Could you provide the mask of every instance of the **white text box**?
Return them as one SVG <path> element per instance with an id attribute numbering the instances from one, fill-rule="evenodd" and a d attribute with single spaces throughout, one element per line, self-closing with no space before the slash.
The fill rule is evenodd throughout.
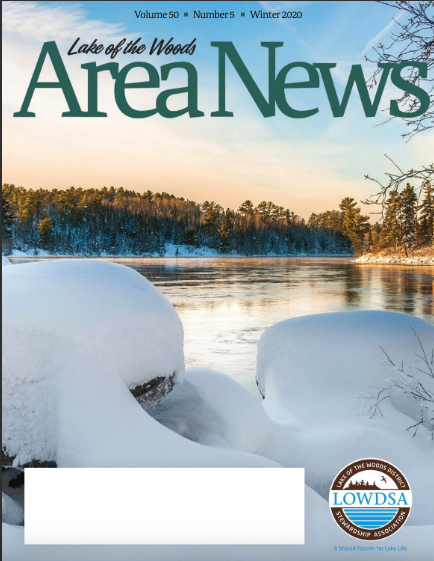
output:
<path id="1" fill-rule="evenodd" d="M 112 468 L 68 468 L 54 469 L 35 468 L 25 470 L 25 544 L 32 544 L 215 544 L 304 544 L 304 470 L 283 468 L 142 468 L 138 469 Z"/>

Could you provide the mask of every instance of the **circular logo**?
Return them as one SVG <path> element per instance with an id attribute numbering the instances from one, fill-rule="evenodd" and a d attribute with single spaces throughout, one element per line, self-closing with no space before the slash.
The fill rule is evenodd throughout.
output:
<path id="1" fill-rule="evenodd" d="M 340 528 L 348 534 L 358 539 L 365 540 L 379 540 L 388 537 L 396 532 L 404 525 L 408 518 L 412 504 L 412 494 L 408 481 L 400 470 L 388 462 L 378 459 L 362 459 L 353 462 L 345 467 L 336 477 L 331 487 L 329 497 L 329 504 L 333 517 Z"/>

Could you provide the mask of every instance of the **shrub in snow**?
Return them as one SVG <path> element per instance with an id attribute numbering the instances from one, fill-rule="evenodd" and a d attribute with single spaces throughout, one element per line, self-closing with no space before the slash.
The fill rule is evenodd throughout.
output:
<path id="1" fill-rule="evenodd" d="M 194 368 L 186 371 L 183 383 L 175 386 L 174 390 L 148 413 L 168 428 L 190 440 L 212 446 L 230 447 L 250 453 L 263 454 L 267 440 L 273 428 L 272 423 L 262 407 L 260 402 L 239 384 L 227 376 L 209 369 Z"/>
<path id="2" fill-rule="evenodd" d="M 171 389 L 175 380 L 182 377 L 184 369 L 182 324 L 176 312 L 166 298 L 149 282 L 133 269 L 106 262 L 69 260 L 32 263 L 5 268 L 3 272 L 3 432 L 2 436 L 3 464 L 36 462 L 55 462 L 58 431 L 59 403 L 58 379 L 66 365 L 83 369 L 83 357 L 103 358 L 107 367 L 116 372 L 144 408 L 153 405 Z M 105 381 L 101 379 L 101 395 Z"/>
<path id="3" fill-rule="evenodd" d="M 432 341 L 433 347 L 429 350 L 425 349 L 417 334 L 415 332 L 420 348 L 416 356 L 420 359 L 420 365 L 412 369 L 403 363 L 397 365 L 383 348 L 383 352 L 387 363 L 393 373 L 386 381 L 387 385 L 374 388 L 375 391 L 365 397 L 367 404 L 366 408 L 372 418 L 378 414 L 382 415 L 382 403 L 386 400 L 390 400 L 399 408 L 403 402 L 408 412 L 412 406 L 411 416 L 416 421 L 406 430 L 412 430 L 415 437 L 419 427 L 424 426 L 430 431 L 432 440 L 434 440 L 434 340 Z"/>

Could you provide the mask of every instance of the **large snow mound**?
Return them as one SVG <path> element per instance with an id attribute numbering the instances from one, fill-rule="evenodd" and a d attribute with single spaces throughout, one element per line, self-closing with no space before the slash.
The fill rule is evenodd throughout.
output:
<path id="1" fill-rule="evenodd" d="M 268 405 L 289 410 L 299 418 L 308 421 L 331 419 L 360 411 L 360 396 L 368 394 L 369 386 L 385 386 L 385 380 L 395 374 L 389 365 L 382 348 L 397 366 L 403 364 L 412 369 L 423 366 L 417 355 L 422 352 L 417 336 L 428 353 L 434 348 L 434 326 L 426 321 L 407 314 L 382 311 L 357 311 L 322 314 L 299 317 L 277 323 L 266 330 L 258 343 L 257 381 L 259 389 L 266 399 Z M 319 410 L 305 405 L 316 398 L 324 404 Z M 434 391 L 434 380 L 425 375 L 423 381 Z"/>
<path id="2" fill-rule="evenodd" d="M 83 357 L 104 358 L 105 364 L 122 379 L 126 387 L 133 391 L 148 385 L 154 380 L 182 379 L 184 368 L 183 343 L 183 328 L 179 317 L 170 303 L 154 286 L 137 272 L 127 267 L 102 261 L 69 260 L 40 262 L 8 267 L 3 270 L 2 315 L 3 337 L 3 449 L 9 457 L 19 456 L 21 464 L 32 460 L 55 461 L 58 429 L 58 379 L 67 364 L 74 377 L 76 369 L 83 368 Z M 102 377 L 100 392 L 104 391 L 105 381 Z"/>
<path id="3" fill-rule="evenodd" d="M 9 266 L 13 264 L 3 255 L 2 256 L 2 267 Z"/>
<path id="4" fill-rule="evenodd" d="M 380 345 L 397 366 L 402 363 L 432 391 L 434 380 L 415 369 L 423 367 L 420 342 L 429 356 L 434 346 L 434 326 L 426 321 L 402 313 L 371 311 L 324 314 L 301 317 L 278 323 L 267 330 L 260 340 L 257 373 L 258 386 L 265 397 L 264 406 L 271 417 L 281 422 L 267 445 L 266 455 L 286 467 L 306 467 L 306 483 L 326 498 L 332 480 L 343 466 L 358 458 L 382 458 L 398 466 L 408 478 L 414 494 L 414 504 L 409 524 L 434 524 L 434 486 L 427 486 L 427 469 L 434 468 L 434 449 L 428 428 L 420 426 L 415 436 L 408 429 L 414 422 L 415 412 L 409 399 L 384 400 L 381 405 L 382 414 L 372 417 L 363 410 L 367 402 L 363 396 L 375 395 L 396 372 L 389 366 Z"/>
<path id="5" fill-rule="evenodd" d="M 265 458 L 237 451 L 208 448 L 179 436 L 150 417 L 133 396 L 131 388 L 157 377 L 184 374 L 182 325 L 172 306 L 148 281 L 131 269 L 110 263 L 87 261 L 33 263 L 7 268 L 3 290 L 3 445 L 6 455 L 13 460 L 13 465 L 22 465 L 34 461 L 55 462 L 58 467 L 236 467 L 242 466 L 279 467 L 276 463 Z"/>
<path id="6" fill-rule="evenodd" d="M 273 427 L 272 423 L 258 400 L 253 397 L 246 389 L 226 375 L 207 369 L 193 368 L 186 370 L 183 383 L 176 386 L 149 414 L 168 428 L 190 440 L 212 446 L 229 447 L 248 452 L 262 455 Z"/>

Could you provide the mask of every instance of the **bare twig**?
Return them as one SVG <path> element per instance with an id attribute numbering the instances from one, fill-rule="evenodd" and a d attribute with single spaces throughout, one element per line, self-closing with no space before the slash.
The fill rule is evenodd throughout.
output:
<path id="1" fill-rule="evenodd" d="M 398 367 L 385 350 L 380 346 L 385 358 L 385 364 L 395 372 L 395 375 L 386 380 L 388 384 L 385 387 L 367 386 L 376 389 L 375 395 L 359 395 L 359 397 L 365 400 L 365 404 L 363 408 L 363 413 L 367 413 L 371 418 L 378 414 L 382 416 L 381 405 L 384 401 L 391 398 L 408 399 L 414 402 L 417 406 L 419 410 L 419 419 L 406 430 L 413 430 L 413 438 L 417 433 L 419 428 L 422 424 L 430 431 L 432 440 L 434 441 L 434 392 L 427 388 L 423 382 L 408 372 L 403 363 Z M 415 353 L 424 366 L 422 368 L 418 367 L 410 367 L 422 374 L 434 379 L 434 349 L 429 353 L 427 353 L 416 331 L 412 328 L 414 334 L 418 341 L 421 350 L 421 354 Z"/>
<path id="2" fill-rule="evenodd" d="M 407 140 L 422 132 L 434 128 L 434 1 L 376 1 L 395 10 L 394 27 L 387 42 L 380 43 L 373 48 L 374 55 L 365 57 L 367 61 L 377 63 L 389 63 L 396 64 L 414 62 L 421 62 L 427 65 L 427 78 L 422 78 L 417 67 L 410 65 L 402 70 L 402 77 L 411 84 L 423 88 L 428 93 L 430 100 L 429 108 L 423 115 L 413 118 L 403 118 L 408 130 L 401 136 Z M 363 203 L 374 205 L 381 205 L 380 220 L 384 214 L 386 201 L 391 192 L 397 192 L 408 183 L 414 184 L 415 188 L 420 192 L 425 181 L 434 178 L 434 163 L 406 171 L 391 158 L 385 155 L 393 166 L 394 170 L 385 173 L 386 181 L 380 181 L 365 174 L 365 178 L 377 184 L 377 191 Z M 402 111 L 408 113 L 415 111 L 419 106 L 419 100 L 406 90 L 397 101 Z M 368 86 L 373 89 L 377 84 L 377 75 L 382 71 L 381 67 L 377 69 L 368 81 Z M 390 117 L 381 124 L 384 124 L 397 117 Z"/>
<path id="3" fill-rule="evenodd" d="M 416 118 L 406 118 L 405 123 L 408 129 L 402 136 L 408 140 L 420 132 L 425 131 L 434 127 L 434 79 L 432 72 L 434 65 L 434 1 L 417 2 L 411 1 L 380 1 L 378 2 L 394 9 L 398 12 L 394 20 L 396 31 L 392 31 L 388 44 L 379 43 L 373 50 L 376 56 L 371 58 L 364 56 L 367 61 L 377 63 L 381 62 L 397 64 L 411 62 L 422 62 L 426 64 L 428 72 L 426 78 L 422 78 L 418 68 L 411 66 L 406 67 L 401 75 L 411 84 L 422 87 L 427 91 L 430 98 L 430 105 L 428 111 Z M 419 100 L 409 92 L 404 92 L 397 101 L 402 111 L 407 113 L 414 112 L 419 106 Z M 382 72 L 382 68 L 378 68 L 367 83 L 370 88 L 374 88 L 377 83 L 377 75 Z M 392 117 L 384 122 L 388 122 L 396 117 Z"/>
<path id="4" fill-rule="evenodd" d="M 434 178 L 434 162 L 426 166 L 422 166 L 418 169 L 411 169 L 408 171 L 403 171 L 397 163 L 385 153 L 385 156 L 389 161 L 395 167 L 395 171 L 387 172 L 383 175 L 387 176 L 387 181 L 383 183 L 378 180 L 365 174 L 365 179 L 372 181 L 379 187 L 378 191 L 362 203 L 369 204 L 382 205 L 384 211 L 386 200 L 391 192 L 398 192 L 402 186 L 408 183 L 416 183 L 416 190 L 421 192 L 424 182 Z"/>

